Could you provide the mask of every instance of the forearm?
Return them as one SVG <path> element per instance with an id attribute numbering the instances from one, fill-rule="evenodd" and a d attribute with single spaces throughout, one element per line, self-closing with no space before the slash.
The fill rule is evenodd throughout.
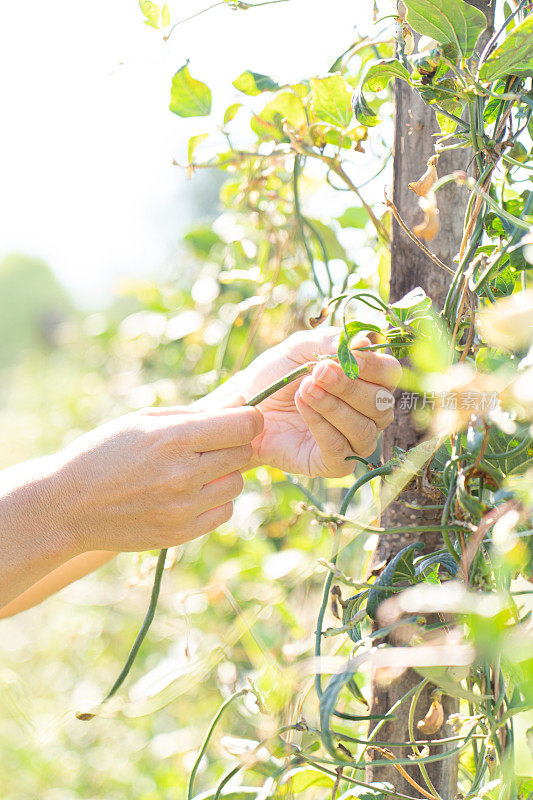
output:
<path id="1" fill-rule="evenodd" d="M 0 609 L 5 606 L 58 567 L 81 552 L 63 514 L 61 491 L 58 481 L 55 459 L 43 458 L 14 467 L 0 472 Z"/>
<path id="2" fill-rule="evenodd" d="M 110 561 L 117 554 L 109 551 L 95 551 L 80 554 L 58 567 L 24 591 L 0 610 L 0 619 L 15 615 L 40 603 L 51 595 Z"/>

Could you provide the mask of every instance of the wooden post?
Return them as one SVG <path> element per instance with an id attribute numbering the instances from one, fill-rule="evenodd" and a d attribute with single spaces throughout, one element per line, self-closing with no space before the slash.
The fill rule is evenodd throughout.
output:
<path id="1" fill-rule="evenodd" d="M 394 143 L 393 200 L 401 216 L 410 228 L 421 221 L 422 215 L 417 202 L 418 198 L 408 187 L 409 182 L 416 180 L 425 172 L 428 158 L 433 154 L 437 126 L 434 113 L 406 83 L 397 80 L 395 87 L 395 138 Z M 390 298 L 394 302 L 416 286 L 422 286 L 437 308 L 443 307 L 451 276 L 430 260 L 393 221 L 392 229 Z M 461 240 L 466 202 L 466 192 L 452 183 L 437 193 L 441 227 L 438 236 L 429 243 L 430 250 L 451 268 Z M 408 486 L 383 513 L 382 525 L 388 527 L 440 522 L 434 511 L 415 511 L 407 506 L 405 501 L 427 506 L 435 503 L 415 484 Z M 377 675 L 373 677 L 371 714 L 385 714 L 396 701 L 422 679 L 410 668 L 395 679 L 383 684 Z M 384 434 L 384 460 L 391 457 L 393 444 L 408 451 L 424 437 L 413 425 L 410 411 L 401 409 L 397 400 L 395 421 Z M 427 765 L 428 774 L 436 790 L 444 800 L 453 800 L 457 793 L 457 758 L 453 757 Z M 441 547 L 440 534 L 424 534 L 415 538 L 405 534 L 389 535 L 380 538 L 374 556 L 374 564 L 389 559 L 399 550 L 419 538 L 424 540 L 429 551 Z M 370 761 L 367 771 L 367 781 L 390 781 L 398 791 L 415 796 L 420 796 L 394 766 L 374 767 Z M 396 719 L 380 729 L 377 740 L 408 741 L 409 699 L 396 710 Z M 463 150 L 442 153 L 438 163 L 439 176 L 470 167 L 472 153 Z M 434 687 L 429 686 L 422 692 L 417 706 L 415 722 L 423 718 L 431 702 L 431 692 Z M 442 699 L 445 719 L 458 709 L 457 700 L 445 695 Z M 408 767 L 407 772 L 428 791 L 418 767 Z M 411 747 L 395 748 L 393 753 L 399 758 L 413 752 Z M 452 734 L 445 723 L 440 731 L 430 738 L 444 738 Z M 473 4 L 491 14 L 491 7 L 482 0 L 474 0 Z M 382 759 L 383 755 L 374 749 L 371 759 Z M 447 746 L 439 746 L 439 753 Z"/>

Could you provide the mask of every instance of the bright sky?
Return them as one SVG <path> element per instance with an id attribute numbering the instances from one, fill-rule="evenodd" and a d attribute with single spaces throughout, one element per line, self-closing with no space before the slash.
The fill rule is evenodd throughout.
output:
<path id="1" fill-rule="evenodd" d="M 26 0 L 22 4 L 3 1 L 0 34 L 0 106 L 2 110 L 0 161 L 0 257 L 13 250 L 43 257 L 84 306 L 106 301 L 118 275 L 154 274 L 169 264 L 187 219 L 188 189 L 184 177 L 172 163 L 173 158 L 184 161 L 187 136 L 209 130 L 209 120 L 183 120 L 168 112 L 171 77 L 188 57 L 192 74 L 208 83 L 214 92 L 213 120 L 221 119 L 225 105 L 240 96 L 230 82 L 247 68 L 291 80 L 322 72 L 354 39 L 354 25 L 367 28 L 372 4 L 363 0 L 295 0 L 240 13 L 221 6 L 177 28 L 169 42 L 163 43 L 161 33 L 145 25 L 136 0 L 109 0 L 104 4 L 86 0 Z M 173 21 L 207 7 L 210 0 L 168 2 Z"/>

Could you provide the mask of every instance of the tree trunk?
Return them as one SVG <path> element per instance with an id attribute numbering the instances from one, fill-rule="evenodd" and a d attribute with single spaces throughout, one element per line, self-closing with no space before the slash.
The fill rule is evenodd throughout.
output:
<path id="1" fill-rule="evenodd" d="M 395 87 L 395 128 L 393 186 L 393 200 L 402 218 L 410 228 L 422 220 L 416 196 L 408 187 L 409 182 L 417 179 L 425 172 L 428 158 L 434 153 L 434 133 L 438 129 L 434 113 L 406 83 L 397 80 Z M 421 286 L 431 298 L 435 307 L 442 307 L 450 281 L 450 275 L 435 264 L 413 243 L 393 219 L 392 229 L 390 298 L 393 303 L 416 286 Z M 429 243 L 429 249 L 451 268 L 461 240 L 467 192 L 451 183 L 438 192 L 441 229 L 437 237 Z M 405 502 L 427 505 L 435 503 L 418 488 L 410 484 L 384 512 L 382 522 L 385 528 L 409 525 L 440 522 L 433 511 L 413 511 Z M 371 714 L 385 714 L 396 701 L 422 679 L 412 670 L 406 670 L 398 677 L 383 685 L 373 676 Z M 393 444 L 409 451 L 424 435 L 414 427 L 409 410 L 403 410 L 397 402 L 395 421 L 384 434 L 384 460 L 391 458 Z M 444 800 L 453 800 L 457 793 L 457 758 L 452 757 L 427 765 L 428 774 L 435 788 Z M 405 741 L 409 739 L 408 722 L 410 699 L 396 710 L 396 719 L 383 726 L 376 738 L 383 741 Z M 367 781 L 390 781 L 399 792 L 419 795 L 393 765 L 374 767 L 370 761 L 367 771 Z M 375 564 L 389 559 L 399 550 L 419 538 L 404 534 L 380 536 L 373 560 Z M 468 168 L 472 157 L 471 152 L 460 150 L 443 153 L 438 162 L 439 176 L 456 170 Z M 428 686 L 419 698 L 414 723 L 425 716 L 431 702 L 432 686 Z M 427 550 L 432 551 L 441 546 L 440 534 L 422 534 Z M 443 696 L 444 720 L 459 708 L 454 698 Z M 406 767 L 408 773 L 427 791 L 426 784 L 418 767 Z M 444 738 L 452 734 L 445 723 L 433 738 Z M 413 749 L 393 747 L 394 756 L 406 757 Z M 482 0 L 470 3 L 484 9 L 490 14 L 491 8 Z M 383 754 L 374 749 L 369 757 L 382 760 Z M 443 750 L 442 746 L 431 750 L 432 754 Z"/>

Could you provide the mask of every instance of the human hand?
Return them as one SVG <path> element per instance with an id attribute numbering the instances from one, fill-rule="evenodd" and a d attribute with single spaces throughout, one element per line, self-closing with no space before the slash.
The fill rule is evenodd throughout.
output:
<path id="1" fill-rule="evenodd" d="M 310 375 L 289 384 L 258 405 L 264 416 L 264 429 L 254 441 L 254 463 L 266 463 L 289 472 L 312 476 L 341 477 L 353 471 L 353 464 L 345 458 L 351 455 L 369 456 L 375 449 L 378 435 L 393 419 L 393 398 L 391 393 L 401 377 L 400 363 L 390 355 L 373 351 L 358 352 L 357 347 L 369 346 L 370 342 L 366 337 L 358 337 L 352 348 L 361 370 L 358 380 L 350 380 L 336 361 L 327 359 L 317 363 Z M 297 367 L 321 355 L 336 354 L 340 332 L 338 328 L 329 327 L 295 333 L 284 342 L 266 351 L 232 381 L 231 389 L 241 391 L 247 400 Z"/>
<path id="2" fill-rule="evenodd" d="M 200 413 L 183 408 L 156 408 L 128 414 L 79 438 L 60 453 L 56 477 L 60 490 L 56 493 L 65 527 L 74 539 L 79 552 L 92 550 L 137 551 L 166 548 L 195 538 L 214 529 L 231 517 L 234 499 L 244 487 L 241 471 L 248 466 L 252 455 L 251 441 L 262 431 L 262 414 L 255 408 L 241 407 Z"/>

